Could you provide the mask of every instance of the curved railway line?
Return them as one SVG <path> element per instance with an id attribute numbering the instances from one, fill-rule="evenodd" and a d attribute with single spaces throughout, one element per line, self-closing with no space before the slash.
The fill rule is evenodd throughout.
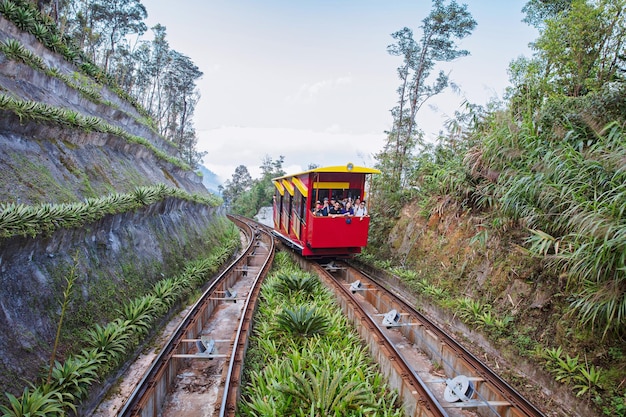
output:
<path id="1" fill-rule="evenodd" d="M 346 263 L 333 262 L 322 264 L 295 257 L 303 269 L 316 273 L 335 295 L 338 303 L 366 344 L 388 380 L 390 387 L 397 390 L 407 416 L 424 417 L 436 416 L 545 417 L 542 413 L 495 373 L 394 291 L 383 286 L 378 280 Z M 274 252 L 274 237 L 268 228 L 242 217 L 228 216 L 245 234 L 249 243 L 241 255 L 212 283 L 179 326 L 117 416 L 167 417 L 172 416 L 235 416 L 244 358 L 261 284 L 270 267 Z"/>

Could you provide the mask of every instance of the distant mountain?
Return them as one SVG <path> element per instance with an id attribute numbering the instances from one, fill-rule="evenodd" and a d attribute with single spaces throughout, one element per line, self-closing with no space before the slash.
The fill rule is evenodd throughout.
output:
<path id="1" fill-rule="evenodd" d="M 217 175 L 213 172 L 207 168 L 200 164 L 199 169 L 203 175 L 203 179 L 202 181 L 206 188 L 210 191 L 214 193 L 219 195 L 218 187 L 223 184 L 222 183 Z"/>

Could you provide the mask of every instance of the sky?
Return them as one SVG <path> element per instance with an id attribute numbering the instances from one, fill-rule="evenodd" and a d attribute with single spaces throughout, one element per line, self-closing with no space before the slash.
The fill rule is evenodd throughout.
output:
<path id="1" fill-rule="evenodd" d="M 374 155 L 383 149 L 387 131 L 391 129 L 392 119 L 390 111 L 397 103 L 399 81 L 396 70 L 402 59 L 388 54 L 387 46 L 393 43 L 391 34 L 405 27 L 412 29 L 416 40 L 421 38 L 420 25 L 431 9 L 431 0 L 141 0 L 148 12 L 147 26 L 152 27 L 158 23 L 166 27 L 170 47 L 190 58 L 204 74 L 197 84 L 201 97 L 194 114 L 194 125 L 198 139 L 198 150 L 207 152 L 202 164 L 218 175 L 222 181 L 230 179 L 239 165 L 245 165 L 254 179 L 258 178 L 263 159 L 284 157 L 283 169 L 289 174 L 306 170 L 311 163 L 321 166 L 354 164 L 372 167 L 375 163 Z M 463 0 L 477 23 L 473 34 L 457 43 L 459 47 L 470 51 L 471 55 L 436 67 L 450 72 L 450 80 L 460 87 L 456 93 L 451 89 L 429 100 L 418 114 L 417 120 L 428 141 L 434 141 L 448 119 L 467 101 L 484 105 L 492 98 L 501 98 L 509 84 L 507 70 L 510 62 L 520 56 L 532 56 L 528 44 L 537 38 L 536 30 L 523 23 L 521 10 L 527 0 Z M 143 39 L 152 40 L 150 30 Z"/>

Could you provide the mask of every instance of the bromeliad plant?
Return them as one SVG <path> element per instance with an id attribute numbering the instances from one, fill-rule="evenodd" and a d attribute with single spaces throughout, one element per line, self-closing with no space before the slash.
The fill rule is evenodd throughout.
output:
<path id="1" fill-rule="evenodd" d="M 297 338 L 301 337 L 305 338 L 324 334 L 328 328 L 328 319 L 323 315 L 317 312 L 315 308 L 310 309 L 302 305 L 294 309 L 285 308 L 281 313 L 277 315 L 277 325 L 279 329 L 292 336 Z"/>
<path id="2" fill-rule="evenodd" d="M 57 78 L 61 80 L 70 87 L 78 91 L 83 95 L 95 103 L 102 103 L 102 98 L 98 90 L 100 87 L 97 85 L 85 85 L 81 83 L 74 82 L 72 78 L 62 73 L 58 69 L 48 67 L 45 63 L 42 58 L 35 54 L 25 47 L 18 41 L 14 39 L 9 39 L 4 42 L 0 42 L 0 52 L 3 52 L 7 58 L 14 60 L 18 60 L 33 68 L 42 72 L 49 76 Z M 41 25 L 39 25 L 40 28 L 46 28 Z"/>
<path id="3" fill-rule="evenodd" d="M 216 206 L 218 202 L 216 197 L 206 197 L 198 195 L 192 195 L 180 189 L 160 184 L 150 187 L 137 187 L 133 193 L 123 194 L 115 193 L 104 197 L 88 199 L 81 203 L 43 204 L 34 206 L 12 203 L 0 203 L 0 238 L 6 238 L 14 236 L 34 236 L 50 233 L 58 229 L 79 227 L 85 224 L 96 221 L 108 214 L 117 214 L 132 211 L 139 207 L 155 203 L 169 197 L 184 199 L 198 203 Z"/>
<path id="4" fill-rule="evenodd" d="M 286 253 L 278 252 L 275 259 L 275 265 L 281 265 L 280 269 L 266 279 L 261 292 L 261 301 L 255 320 L 255 328 L 247 354 L 241 403 L 239 408 L 242 415 L 259 416 L 360 416 L 364 415 L 401 416 L 403 411 L 398 407 L 396 394 L 390 392 L 376 367 L 368 356 L 365 348 L 335 303 L 330 292 L 321 285 L 318 278 L 296 269 Z M 316 328 L 325 331 L 308 331 Z"/>
<path id="5" fill-rule="evenodd" d="M 130 143 L 142 145 L 148 149 L 157 157 L 173 164 L 184 170 L 191 170 L 190 166 L 180 159 L 173 157 L 160 149 L 144 138 L 130 134 L 119 127 L 108 124 L 104 120 L 97 117 L 89 116 L 85 116 L 75 111 L 63 108 L 53 106 L 43 103 L 16 99 L 8 95 L 0 94 L 0 109 L 10 111 L 16 114 L 20 119 L 43 120 L 59 124 L 83 129 L 89 131 L 93 131 L 115 135 L 123 138 Z"/>
<path id="6" fill-rule="evenodd" d="M 160 317 L 178 302 L 188 295 L 192 289 L 200 286 L 217 271 L 239 244 L 239 234 L 232 228 L 225 230 L 221 246 L 216 246 L 210 256 L 188 263 L 182 273 L 173 278 L 163 280 L 156 284 L 152 293 L 130 301 L 119 310 L 120 317 L 104 325 L 97 324 L 94 328 L 88 330 L 85 342 L 88 348 L 75 355 L 70 355 L 63 363 L 55 361 L 49 378 L 39 386 L 27 387 L 19 398 L 7 393 L 8 405 L 0 405 L 1 417 L 25 417 L 66 415 L 67 410 L 75 411 L 78 403 L 83 399 L 94 382 L 105 377 L 123 361 L 128 359 L 128 352 L 132 352 L 146 336 L 156 318 Z"/>
<path id="7" fill-rule="evenodd" d="M 603 370 L 585 360 L 585 364 L 581 363 L 578 356 L 571 357 L 569 354 L 563 355 L 563 349 L 560 347 L 547 349 L 543 354 L 545 365 L 548 370 L 555 378 L 559 382 L 570 385 L 579 397 L 585 395 L 590 396 L 596 394 L 602 387 Z"/>

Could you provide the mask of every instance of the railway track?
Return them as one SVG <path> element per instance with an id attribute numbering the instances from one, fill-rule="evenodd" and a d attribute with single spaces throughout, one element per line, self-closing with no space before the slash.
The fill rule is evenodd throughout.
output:
<path id="1" fill-rule="evenodd" d="M 383 286 L 374 278 L 344 263 L 315 264 L 300 258 L 301 266 L 318 274 L 334 293 L 344 312 L 354 324 L 389 380 L 392 387 L 398 390 L 408 416 L 466 416 L 471 415 L 495 417 L 544 417 L 544 414 L 483 363 L 405 300 Z M 424 354 L 429 358 L 431 371 L 425 370 L 423 358 Z M 433 363 L 438 369 L 432 373 Z"/>
<path id="2" fill-rule="evenodd" d="M 267 229 L 242 217 L 228 216 L 246 235 L 248 245 L 242 253 L 209 287 L 191 309 L 189 314 L 180 324 L 117 415 L 121 417 L 139 416 L 143 417 L 172 416 L 234 416 L 240 389 L 240 379 L 254 312 L 256 308 L 261 284 L 271 265 L 274 253 L 274 239 Z"/>
<path id="3" fill-rule="evenodd" d="M 495 373 L 415 308 L 395 291 L 384 286 L 374 277 L 344 263 L 321 264 L 297 258 L 302 267 L 317 274 L 334 293 L 338 302 L 369 348 L 372 356 L 379 364 L 391 387 L 397 390 L 408 415 L 414 417 L 447 416 L 544 417 L 542 413 Z M 262 281 L 273 259 L 274 238 L 267 228 L 241 217 L 229 216 L 245 234 L 249 243 L 242 255 L 225 270 L 206 291 L 174 333 L 117 416 L 167 417 L 172 416 L 235 416 L 240 389 L 240 381 L 248 339 Z"/>

